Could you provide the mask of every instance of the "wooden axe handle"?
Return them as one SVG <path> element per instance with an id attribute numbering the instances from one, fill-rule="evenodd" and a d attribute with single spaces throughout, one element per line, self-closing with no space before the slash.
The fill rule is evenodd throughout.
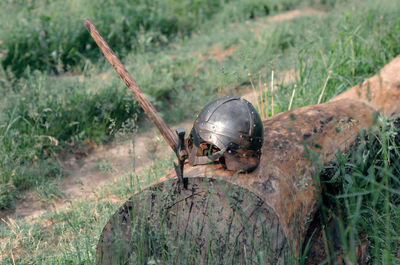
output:
<path id="1" fill-rule="evenodd" d="M 173 150 L 175 153 L 178 142 L 175 135 L 172 131 L 164 121 L 157 113 L 154 107 L 151 102 L 146 99 L 143 92 L 128 72 L 124 66 L 114 53 L 93 24 L 88 18 L 84 18 L 84 24 L 87 29 L 107 59 L 111 64 L 129 89 L 134 95 L 143 109 L 146 114 L 156 126 L 168 144 Z"/>

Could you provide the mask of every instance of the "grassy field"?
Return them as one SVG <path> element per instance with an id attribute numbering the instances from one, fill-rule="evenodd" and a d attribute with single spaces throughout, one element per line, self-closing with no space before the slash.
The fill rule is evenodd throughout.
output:
<path id="1" fill-rule="evenodd" d="M 22 192 L 28 189 L 44 190 L 52 196 L 61 196 L 52 183 L 66 176 L 59 162 L 64 154 L 82 150 L 88 142 L 103 143 L 112 140 L 116 132 L 130 133 L 134 132 L 143 115 L 123 84 L 102 57 L 83 26 L 81 18 L 89 16 L 110 44 L 122 58 L 128 69 L 168 123 L 176 123 L 188 118 L 193 119 L 201 107 L 218 95 L 238 94 L 242 86 L 249 86 L 248 72 L 257 77 L 260 71 L 264 80 L 269 80 L 272 66 L 278 76 L 289 69 L 296 73 L 294 82 L 278 84 L 274 113 L 287 110 L 294 83 L 298 86 L 292 108 L 316 103 L 329 71 L 333 71 L 322 101 L 325 101 L 374 74 L 384 65 L 400 53 L 400 4 L 394 1 L 302 1 L 292 0 L 263 2 L 254 0 L 240 1 L 156 1 L 150 5 L 145 1 L 130 3 L 123 1 L 75 1 L 7 1 L 0 3 L 1 22 L 0 31 L 0 164 L 0 209 L 11 208 L 22 196 Z M 328 168 L 330 178 L 322 180 L 337 187 L 336 192 L 324 199 L 321 216 L 335 216 L 341 225 L 341 235 L 349 263 L 354 261 L 355 242 L 359 232 L 367 233 L 370 243 L 370 264 L 399 264 L 399 259 L 395 257 L 400 237 L 400 206 L 399 198 L 400 153 L 393 139 L 398 132 L 383 118 L 377 140 L 371 139 L 348 154 L 338 155 L 338 163 Z M 1 262 L 7 264 L 60 264 L 90 264 L 94 263 L 95 247 L 102 228 L 107 220 L 124 200 L 141 187 L 160 177 L 171 166 L 170 159 L 155 163 L 148 171 L 118 177 L 116 181 L 105 186 L 93 197 L 77 199 L 66 210 L 52 211 L 32 220 L 23 219 L 7 220 L 0 225 Z M 282 21 L 267 21 L 263 16 L 314 5 L 321 13 Z M 220 61 L 216 55 L 233 48 L 233 54 Z"/>
<path id="2" fill-rule="evenodd" d="M 98 56 L 96 45 L 82 25 L 82 18 L 87 16 L 98 22 L 97 25 L 106 37 L 109 43 L 122 57 L 131 52 L 143 52 L 156 49 L 161 46 L 166 46 L 176 38 L 188 38 L 216 16 L 220 23 L 227 23 L 266 15 L 292 9 L 303 4 L 299 0 L 271 1 L 267 3 L 257 0 L 241 2 L 236 0 L 223 0 L 215 1 L 207 0 L 185 1 L 180 0 L 168 1 L 162 1 L 158 0 L 150 2 L 141 0 L 129 1 L 114 0 L 110 1 L 88 1 L 76 0 L 64 2 L 60 1 L 33 0 L 28 2 L 7 0 L 0 4 L 2 23 L 0 30 L 1 49 L 6 51 L 2 64 L 4 68 L 10 68 L 12 72 L 19 76 L 24 72 L 26 68 L 44 70 L 56 73 L 74 70 L 81 70 L 86 59 L 96 60 Z"/>
<path id="3" fill-rule="evenodd" d="M 221 64 L 212 60 L 202 60 L 197 58 L 196 52 L 208 53 L 209 42 L 200 36 L 189 38 L 195 30 L 206 32 L 210 25 L 218 26 L 220 30 L 213 30 L 213 42 L 228 46 L 225 42 L 220 43 L 218 31 L 223 29 L 229 23 L 269 13 L 273 13 L 304 5 L 299 1 L 273 1 L 266 5 L 258 1 L 249 1 L 235 5 L 222 1 L 215 5 L 205 1 L 196 1 L 192 3 L 173 1 L 166 7 L 164 1 L 155 2 L 153 6 L 149 6 L 146 1 L 130 4 L 120 1 L 108 3 L 72 1 L 64 2 L 33 1 L 28 4 L 17 1 L 2 1 L 0 8 L 1 12 L 0 45 L 1 54 L 0 89 L 0 148 L 2 155 L 0 159 L 1 178 L 0 183 L 0 209 L 12 206 L 20 191 L 35 186 L 46 185 L 48 180 L 59 179 L 64 174 L 56 161 L 60 151 L 68 152 L 81 148 L 84 141 L 104 142 L 112 138 L 112 133 L 122 128 L 134 127 L 135 117 L 140 116 L 140 110 L 124 86 L 110 69 L 82 24 L 82 17 L 91 17 L 111 46 L 120 54 L 147 95 L 162 113 L 170 113 L 165 118 L 170 122 L 177 122 L 186 117 L 192 117 L 194 112 L 211 99 L 219 89 L 238 80 L 240 70 L 232 66 L 228 73 L 221 74 Z M 169 20 L 177 25 L 171 33 L 162 33 Z M 238 44 L 238 36 L 230 36 L 227 41 Z M 142 16 L 127 16 L 133 9 Z M 159 44 L 154 34 L 165 40 L 163 45 Z M 150 28 L 137 29 L 145 26 Z"/>

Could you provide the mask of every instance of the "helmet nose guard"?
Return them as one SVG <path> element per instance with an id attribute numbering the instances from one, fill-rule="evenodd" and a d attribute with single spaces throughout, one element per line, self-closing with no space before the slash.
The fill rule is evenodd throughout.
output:
<path id="1" fill-rule="evenodd" d="M 263 128 L 261 119 L 257 112 L 250 102 L 244 99 L 236 97 L 227 97 L 217 99 L 208 104 L 200 113 L 194 123 L 191 133 L 191 137 L 193 141 L 193 145 L 189 155 L 189 165 L 194 165 L 211 163 L 224 156 L 225 165 L 228 170 L 243 171 L 250 171 L 257 167 L 261 153 L 261 149 L 263 142 Z M 199 151 L 199 148 L 202 143 L 217 147 L 219 151 L 206 155 Z"/>

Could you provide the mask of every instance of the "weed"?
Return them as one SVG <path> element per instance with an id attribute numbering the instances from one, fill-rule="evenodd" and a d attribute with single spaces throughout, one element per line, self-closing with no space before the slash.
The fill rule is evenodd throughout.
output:
<path id="1" fill-rule="evenodd" d="M 52 199 L 57 198 L 61 198 L 63 194 L 63 191 L 59 189 L 57 185 L 57 181 L 51 180 L 50 181 L 46 181 L 46 183 L 41 183 L 37 188 L 36 186 L 36 190 L 35 195 L 39 198 L 38 200 L 43 203 L 51 203 Z"/>
<path id="2" fill-rule="evenodd" d="M 102 160 L 98 160 L 97 165 L 98 168 L 102 173 L 107 174 L 112 172 L 113 168 L 109 160 L 108 159 L 104 159 Z"/>

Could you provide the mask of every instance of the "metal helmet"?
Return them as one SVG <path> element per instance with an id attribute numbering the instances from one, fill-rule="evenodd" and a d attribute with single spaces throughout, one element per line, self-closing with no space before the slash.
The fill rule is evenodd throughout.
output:
<path id="1" fill-rule="evenodd" d="M 189 165 L 206 164 L 218 160 L 224 164 L 228 170 L 241 171 L 249 172 L 258 166 L 263 142 L 263 126 L 260 116 L 250 102 L 242 98 L 234 97 L 227 97 L 217 99 L 207 105 L 200 113 L 195 121 L 191 132 L 189 146 Z"/>

